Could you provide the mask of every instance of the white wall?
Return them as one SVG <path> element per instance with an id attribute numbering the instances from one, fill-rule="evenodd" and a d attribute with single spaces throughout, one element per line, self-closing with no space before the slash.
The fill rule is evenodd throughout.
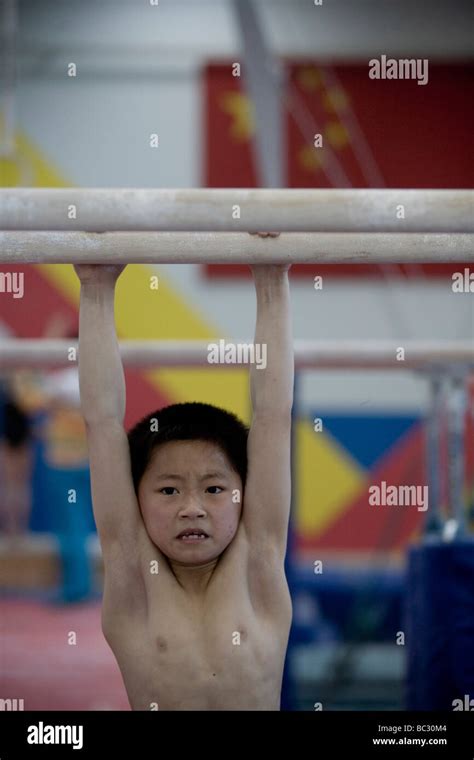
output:
<path id="1" fill-rule="evenodd" d="M 170 54 L 173 63 L 184 59 L 234 56 L 241 48 L 231 0 L 159 0 L 159 5 L 153 8 L 147 0 L 21 0 L 21 32 L 24 40 L 48 51 L 79 50 L 100 60 L 110 55 L 129 65 L 127 50 L 134 59 L 133 65 L 146 60 L 151 64 L 158 54 L 162 59 Z M 315 6 L 314 0 L 257 0 L 256 4 L 264 24 L 269 46 L 276 54 L 292 56 L 318 56 L 344 59 L 382 53 L 464 57 L 472 54 L 472 4 L 466 0 L 323 0 L 323 6 Z"/>

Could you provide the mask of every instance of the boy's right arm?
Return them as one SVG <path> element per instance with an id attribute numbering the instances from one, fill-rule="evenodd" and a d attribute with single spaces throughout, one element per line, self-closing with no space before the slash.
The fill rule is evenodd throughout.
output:
<path id="1" fill-rule="evenodd" d="M 79 369 L 81 406 L 87 430 L 94 514 L 101 544 L 106 570 L 111 570 L 114 575 L 122 567 L 139 569 L 139 555 L 138 538 L 142 532 L 142 520 L 132 481 L 128 440 L 123 425 L 125 409 L 125 381 L 115 328 L 114 313 L 115 283 L 123 267 L 83 265 L 75 267 L 81 282 L 79 346 Z"/>

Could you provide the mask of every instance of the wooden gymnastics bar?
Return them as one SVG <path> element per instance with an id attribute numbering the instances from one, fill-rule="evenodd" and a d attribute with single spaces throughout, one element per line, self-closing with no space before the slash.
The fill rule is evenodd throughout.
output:
<path id="1" fill-rule="evenodd" d="M 134 231 L 203 232 L 249 232 L 262 231 L 299 232 L 370 232 L 465 233 L 474 232 L 474 192 L 469 190 L 413 189 L 124 189 L 110 188 L 0 188 L 0 230 L 35 231 L 40 230 L 94 232 Z"/>
<path id="2" fill-rule="evenodd" d="M 303 233 L 283 233 L 277 238 L 263 238 L 245 233 L 205 232 L 116 232 L 98 233 L 86 232 L 0 231 L 0 264 L 60 263 L 123 264 L 130 263 L 195 264 L 204 262 L 230 264 L 281 263 L 397 263 L 474 262 L 474 234 L 464 233 Z"/>
<path id="3" fill-rule="evenodd" d="M 400 370 L 409 369 L 418 370 L 441 369 L 452 366 L 474 369 L 474 341 L 418 341 L 392 342 L 372 340 L 342 341 L 301 340 L 294 341 L 295 363 L 296 368 L 317 369 Z M 253 341 L 216 339 L 207 341 L 121 341 L 120 348 L 124 366 L 154 369 L 165 367 L 186 367 L 235 368 L 236 364 L 226 363 L 213 364 L 208 362 L 209 344 L 218 344 L 250 345 Z M 26 368 L 69 367 L 76 365 L 76 361 L 70 359 L 71 349 L 77 348 L 77 341 L 42 339 L 0 339 L 0 370 Z M 397 359 L 397 352 L 402 347 L 405 352 L 404 360 Z"/>

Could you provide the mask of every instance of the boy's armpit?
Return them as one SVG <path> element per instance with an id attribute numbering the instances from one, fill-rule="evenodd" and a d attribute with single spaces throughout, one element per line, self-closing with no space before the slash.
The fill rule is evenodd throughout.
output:
<path id="1" fill-rule="evenodd" d="M 146 532 L 144 524 L 139 527 L 137 539 L 133 546 L 129 541 L 124 545 L 117 541 L 109 541 L 103 558 L 104 564 L 104 591 L 102 613 L 102 628 L 107 640 L 120 638 L 128 626 L 144 622 L 151 607 L 164 606 L 169 599 L 176 594 L 176 580 L 169 567 L 168 560 L 153 543 Z"/>
<path id="2" fill-rule="evenodd" d="M 138 612 L 145 612 L 147 603 L 146 587 L 138 554 L 127 555 L 121 545 L 117 542 L 111 542 L 103 555 L 104 571 L 104 592 L 102 614 L 103 627 L 109 628 L 111 621 L 115 630 L 117 620 L 123 616 L 129 617 Z"/>
<path id="3" fill-rule="evenodd" d="M 284 553 L 275 541 L 260 543 L 256 547 L 249 546 L 248 559 L 248 572 L 249 592 L 253 603 L 261 612 L 276 613 L 291 617 L 291 599 L 288 584 L 285 573 L 284 558 Z"/>

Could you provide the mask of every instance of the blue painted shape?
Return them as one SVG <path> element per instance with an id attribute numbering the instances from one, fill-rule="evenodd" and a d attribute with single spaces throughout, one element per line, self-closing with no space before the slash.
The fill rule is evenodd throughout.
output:
<path id="1" fill-rule="evenodd" d="M 411 415 L 347 415 L 327 414 L 315 411 L 311 418 L 321 417 L 323 421 L 323 430 L 328 433 L 350 454 L 353 459 L 365 469 L 370 470 L 381 456 L 385 454 L 413 425 L 419 422 L 419 417 Z"/>

